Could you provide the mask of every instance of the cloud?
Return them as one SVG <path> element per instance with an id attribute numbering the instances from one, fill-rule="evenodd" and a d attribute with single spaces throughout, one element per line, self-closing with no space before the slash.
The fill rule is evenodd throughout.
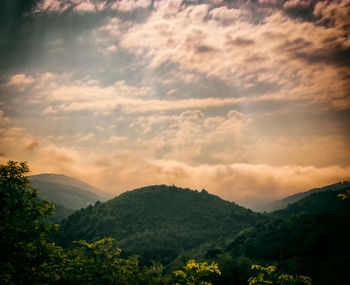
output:
<path id="1" fill-rule="evenodd" d="M 11 77 L 6 85 L 9 86 L 18 86 L 22 87 L 23 86 L 32 84 L 35 81 L 33 77 L 29 75 L 28 76 L 25 74 L 16 74 L 12 76 Z"/>
<path id="2" fill-rule="evenodd" d="M 34 140 L 26 144 L 25 149 L 25 150 L 30 151 L 32 151 L 36 149 L 37 147 L 38 149 L 39 143 L 37 140 Z"/>
<path id="3" fill-rule="evenodd" d="M 283 0 L 259 0 L 259 4 L 266 5 L 281 5 L 282 2 L 283 4 Z"/>
<path id="4" fill-rule="evenodd" d="M 348 1 L 246 1 L 152 1 L 38 0 L 37 11 L 44 15 L 33 14 L 23 27 L 10 37 L 18 38 L 18 49 L 4 52 L 12 66 L 6 66 L 0 89 L 0 138 L 1 162 L 11 159 L 28 161 L 35 172 L 48 172 L 66 173 L 117 193 L 147 184 L 171 184 L 199 189 L 204 188 L 225 198 L 244 202 L 250 199 L 276 198 L 299 191 L 349 178 L 349 130 L 350 82 Z M 70 18 L 77 20 L 73 28 Z"/>
<path id="5" fill-rule="evenodd" d="M 313 13 L 315 17 L 320 17 L 319 23 L 320 22 L 326 23 L 328 27 L 329 26 L 339 31 L 349 31 L 348 17 L 350 10 L 350 4 L 348 0 L 343 0 L 339 1 L 322 1 L 318 2 L 314 9 Z M 344 45 L 349 46 L 349 40 L 345 40 Z"/>
<path id="6" fill-rule="evenodd" d="M 117 10 L 123 12 L 130 12 L 134 10 L 142 8 L 143 9 L 145 9 L 151 6 L 152 2 L 151 0 L 121 0 L 113 3 L 111 7 L 112 10 Z"/>
<path id="7" fill-rule="evenodd" d="M 79 4 L 74 8 L 76 11 L 83 12 L 94 12 L 96 10 L 94 4 L 93 4 L 89 1 L 88 0 Z"/>
<path id="8" fill-rule="evenodd" d="M 224 199 L 236 201 L 244 205 L 255 202 L 276 199 L 298 192 L 348 179 L 350 179 L 350 168 L 333 165 L 324 167 L 289 165 L 275 166 L 264 164 L 239 163 L 208 165 L 204 164 L 196 166 L 170 160 L 156 160 L 144 158 L 124 151 L 113 152 L 108 156 L 97 153 L 87 156 L 83 152 L 76 149 L 65 147 L 60 147 L 48 142 L 41 142 L 34 153 L 26 152 L 27 156 L 22 155 L 22 160 L 30 158 L 30 167 L 34 173 L 52 172 L 70 175 L 107 190 L 116 195 L 122 192 L 147 185 L 160 184 L 175 185 L 197 189 L 205 188 L 211 193 L 218 195 Z M 0 161 L 4 164 L 9 157 L 1 157 Z M 13 155 L 10 159 L 17 159 Z"/>
<path id="9" fill-rule="evenodd" d="M 285 166 L 277 167 L 261 164 L 250 164 L 212 165 L 191 166 L 178 162 L 161 160 L 157 161 L 147 160 L 127 154 L 118 154 L 113 157 L 98 160 L 96 164 L 95 174 L 93 180 L 89 180 L 94 184 L 107 189 L 115 194 L 147 185 L 159 184 L 176 185 L 183 187 L 189 187 L 193 189 L 200 189 L 205 188 L 211 193 L 218 195 L 224 199 L 231 200 L 244 204 L 271 199 L 276 199 L 284 197 L 293 193 L 321 186 L 348 179 L 350 174 L 350 168 L 346 167 L 333 166 L 321 168 L 310 166 L 303 167 L 299 166 Z"/>
<path id="10" fill-rule="evenodd" d="M 28 75 L 22 74 L 20 78 L 30 78 L 30 83 L 35 81 L 32 101 L 35 104 L 50 104 L 42 109 L 44 115 L 56 114 L 62 112 L 90 111 L 100 113 L 109 113 L 114 110 L 121 110 L 125 113 L 138 113 L 157 112 L 175 110 L 198 109 L 204 109 L 231 106 L 243 102 L 267 100 L 267 97 L 235 98 L 204 98 L 174 99 L 170 100 L 166 99 L 156 99 L 152 97 L 153 91 L 149 86 L 134 86 L 128 85 L 124 80 L 118 81 L 114 84 L 107 87 L 102 87 L 95 81 L 72 81 L 70 76 L 47 73 L 43 75 L 37 75 L 36 79 Z"/>
<path id="11" fill-rule="evenodd" d="M 43 1 L 39 1 L 36 7 L 35 12 L 46 11 L 53 11 L 55 12 L 64 10 L 62 8 L 62 2 L 60 2 L 56 0 L 41 0 Z"/>
<path id="12" fill-rule="evenodd" d="M 130 130 L 134 132 L 137 139 L 134 143 L 134 148 L 141 151 L 147 149 L 148 154 L 153 152 L 153 156 L 159 159 L 166 159 L 191 163 L 198 163 L 218 161 L 218 153 L 226 153 L 226 159 L 231 156 L 238 159 L 237 155 L 232 154 L 232 149 L 238 148 L 239 143 L 250 122 L 250 117 L 236 111 L 229 111 L 225 116 L 206 116 L 199 110 L 192 110 L 190 111 L 185 111 L 178 115 L 152 115 L 136 118 L 129 126 Z M 216 149 L 220 145 L 220 152 Z"/>
<path id="13" fill-rule="evenodd" d="M 80 133 L 77 134 L 76 137 L 78 140 L 78 141 L 83 142 L 90 141 L 95 139 L 95 135 L 91 132 L 87 133 L 89 134 L 84 135 Z"/>
<path id="14" fill-rule="evenodd" d="M 311 164 L 301 165 L 295 164 L 273 165 L 265 163 L 231 163 L 197 164 L 182 162 L 167 158 L 157 159 L 138 154 L 137 148 L 130 150 L 123 149 L 113 150 L 106 154 L 102 148 L 90 149 L 88 156 L 82 147 L 60 143 L 55 137 L 49 138 L 35 137 L 18 128 L 1 129 L 0 145 L 3 155 L 0 159 L 1 164 L 10 159 L 24 161 L 28 161 L 33 173 L 41 173 L 46 172 L 63 173 L 83 180 L 116 194 L 142 186 L 156 184 L 176 185 L 196 189 L 205 189 L 227 200 L 232 200 L 247 205 L 254 202 L 280 198 L 301 191 L 322 186 L 344 180 L 350 179 L 350 169 L 348 165 L 327 165 L 317 167 Z M 179 125 L 175 127 L 181 132 L 195 131 L 192 127 L 196 125 L 201 127 L 214 128 L 227 124 L 231 120 L 235 120 L 235 123 L 246 120 L 245 116 L 235 111 L 228 113 L 225 120 L 217 118 L 212 122 L 198 111 L 184 113 L 177 117 L 161 118 L 158 124 L 167 119 L 171 124 L 177 121 Z M 109 136 L 110 143 L 115 144 L 126 141 L 122 136 Z M 196 145 L 197 133 L 192 136 L 188 136 L 189 144 Z M 332 150 L 340 145 L 330 145 L 326 142 Z M 313 148 L 316 144 L 310 144 L 308 148 Z M 341 154 L 349 156 L 349 152 Z M 280 141 L 277 145 L 283 145 Z M 225 131 L 230 132 L 230 128 Z M 152 120 L 156 120 L 155 116 Z"/>
<path id="15" fill-rule="evenodd" d="M 208 78 L 217 78 L 224 81 L 231 86 L 245 90 L 269 84 L 284 90 L 279 93 L 279 98 L 287 100 L 309 100 L 315 103 L 326 104 L 330 107 L 337 106 L 332 101 L 348 95 L 350 69 L 345 56 L 348 52 L 348 41 L 344 32 L 345 21 L 344 16 L 347 12 L 338 12 L 333 26 L 327 26 L 288 17 L 281 11 L 266 12 L 263 8 L 256 11 L 263 20 L 254 22 L 250 19 L 255 16 L 251 11 L 244 8 L 238 9 L 223 7 L 212 9 L 207 5 L 187 6 L 170 6 L 162 3 L 157 10 L 153 12 L 146 22 L 132 27 L 121 37 L 121 47 L 133 52 L 138 56 L 148 58 L 150 62 L 149 67 L 156 69 L 171 63 L 179 66 L 182 70 L 199 73 Z M 323 7 L 320 2 L 315 8 L 315 15 L 321 15 L 322 19 L 330 19 L 332 7 L 343 7 L 342 4 L 334 4 Z"/>
<path id="16" fill-rule="evenodd" d="M 5 116 L 5 115 L 4 111 L 0 110 L 0 127 L 9 123 L 11 120 L 9 117 Z"/>
<path id="17" fill-rule="evenodd" d="M 53 142 L 59 140 L 54 137 L 50 139 L 41 137 L 34 137 L 26 131 L 20 128 L 5 128 L 0 130 L 0 149 L 3 150 L 4 156 L 0 158 L 0 162 L 5 163 L 9 160 L 25 161 L 29 162 L 32 172 L 39 168 L 41 172 L 50 172 L 54 170 L 63 173 L 71 169 L 72 165 L 77 164 L 80 159 L 77 158 L 80 156 L 73 148 L 58 146 Z"/>
<path id="18" fill-rule="evenodd" d="M 115 144 L 126 141 L 128 138 L 125 136 L 110 136 L 107 140 L 103 141 L 103 143 L 114 144 Z"/>
<path id="19" fill-rule="evenodd" d="M 37 13 L 40 12 L 62 12 L 73 8 L 73 11 L 80 12 L 96 12 L 106 10 L 114 10 L 126 13 L 131 12 L 137 9 L 145 9 L 150 7 L 153 1 L 149 0 L 122 0 L 102 1 L 80 0 L 42 0 L 38 2 L 38 3 L 34 11 Z"/>
<path id="20" fill-rule="evenodd" d="M 288 9 L 304 9 L 309 8 L 309 7 L 317 1 L 311 0 L 288 0 L 283 4 L 283 8 Z"/>
<path id="21" fill-rule="evenodd" d="M 111 53 L 114 53 L 118 51 L 118 50 L 117 46 L 113 45 L 109 45 L 106 50 Z"/>

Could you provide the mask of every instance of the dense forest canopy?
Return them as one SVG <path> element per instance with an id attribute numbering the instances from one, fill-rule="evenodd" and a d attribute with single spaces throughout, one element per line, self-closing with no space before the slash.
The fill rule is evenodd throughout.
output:
<path id="1" fill-rule="evenodd" d="M 228 236 L 234 236 L 242 230 L 264 219 L 264 217 L 231 202 L 225 201 L 218 197 L 210 194 L 204 190 L 200 192 L 173 186 L 160 185 L 146 187 L 127 192 L 105 203 L 99 203 L 76 212 L 61 223 L 60 229 L 57 234 L 57 242 L 65 246 L 69 246 L 73 240 L 85 239 L 90 242 L 95 241 L 105 236 L 109 236 L 115 238 L 120 246 L 128 253 L 139 254 L 147 260 L 154 260 L 164 263 L 168 263 L 178 256 L 182 251 L 187 251 L 205 243 L 221 240 Z"/>

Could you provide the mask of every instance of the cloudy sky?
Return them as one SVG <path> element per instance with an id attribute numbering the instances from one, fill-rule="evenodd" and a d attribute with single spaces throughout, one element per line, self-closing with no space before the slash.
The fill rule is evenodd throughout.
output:
<path id="1" fill-rule="evenodd" d="M 45 172 L 63 173 L 78 178 L 114 194 L 145 185 L 167 184 L 198 189 L 204 188 L 226 199 L 247 205 L 258 201 L 280 198 L 286 195 L 350 178 L 350 1 L 284 0 L 227 1 L 137 0 L 2 0 L 0 6 L 0 163 L 10 160 L 27 161 L 34 174 Z"/>

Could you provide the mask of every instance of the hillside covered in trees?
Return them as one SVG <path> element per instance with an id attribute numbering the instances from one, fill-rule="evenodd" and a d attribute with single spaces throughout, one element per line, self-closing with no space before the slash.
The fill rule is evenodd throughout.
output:
<path id="1" fill-rule="evenodd" d="M 350 253 L 349 238 L 350 199 L 346 188 L 312 194 L 290 205 L 286 208 L 269 214 L 258 214 L 213 195 L 204 190 L 198 191 L 163 185 L 146 187 L 127 192 L 104 203 L 98 202 L 72 214 L 59 225 L 48 223 L 48 219 L 53 213 L 54 207 L 48 200 L 38 200 L 36 190 L 30 187 L 28 179 L 23 175 L 29 171 L 26 163 L 11 162 L 0 167 L 0 201 L 2 209 L 0 219 L 0 246 L 3 261 L 0 265 L 0 282 L 6 284 L 200 284 L 346 284 L 348 259 Z"/>
<path id="2" fill-rule="evenodd" d="M 59 244 L 69 246 L 73 240 L 85 239 L 92 242 L 106 236 L 115 238 L 118 244 L 125 250 L 124 254 L 140 254 L 140 261 L 149 264 L 153 261 L 164 263 L 168 269 L 183 266 L 187 259 L 194 258 L 203 261 L 208 260 L 218 262 L 222 274 L 216 282 L 220 284 L 244 284 L 249 277 L 251 264 L 277 265 L 283 272 L 294 274 L 301 273 L 312 277 L 316 284 L 329 284 L 333 280 L 340 284 L 346 279 L 346 262 L 350 249 L 346 241 L 350 238 L 348 227 L 350 219 L 350 201 L 340 199 L 337 195 L 347 189 L 345 184 L 343 189 L 324 191 L 308 195 L 284 209 L 267 214 L 258 214 L 208 193 L 204 189 L 200 192 L 176 187 L 163 185 L 146 187 L 127 192 L 105 203 L 100 203 L 78 211 L 63 221 L 56 237 Z"/>
<path id="3" fill-rule="evenodd" d="M 242 230 L 266 219 L 261 215 L 253 212 L 234 203 L 226 201 L 203 190 L 200 192 L 173 186 L 160 185 L 146 187 L 126 192 L 115 198 L 104 203 L 99 203 L 76 212 L 61 223 L 57 236 L 57 242 L 64 246 L 69 246 L 72 241 L 83 239 L 92 242 L 106 236 L 111 237 L 118 241 L 118 245 L 124 249 L 127 254 L 140 254 L 142 258 L 149 261 L 154 260 L 164 263 L 168 263 L 178 256 L 181 252 L 190 250 L 204 243 L 215 242 L 229 236 L 234 236 Z"/>

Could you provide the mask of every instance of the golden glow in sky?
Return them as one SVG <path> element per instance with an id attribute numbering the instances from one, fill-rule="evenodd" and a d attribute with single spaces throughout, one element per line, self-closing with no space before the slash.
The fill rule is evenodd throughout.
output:
<path id="1" fill-rule="evenodd" d="M 296 192 L 350 179 L 350 90 L 350 76 L 349 1 L 262 0 L 258 1 L 176 1 L 124 0 L 120 1 L 84 0 L 34 0 L 30 6 L 15 5 L 16 1 L 7 1 L 2 11 L 0 81 L 0 159 L 3 164 L 8 160 L 27 161 L 33 173 L 53 172 L 73 176 L 115 194 L 138 187 L 153 184 L 174 184 L 179 186 L 207 190 L 224 198 L 248 205 L 258 201 L 280 198 Z"/>

